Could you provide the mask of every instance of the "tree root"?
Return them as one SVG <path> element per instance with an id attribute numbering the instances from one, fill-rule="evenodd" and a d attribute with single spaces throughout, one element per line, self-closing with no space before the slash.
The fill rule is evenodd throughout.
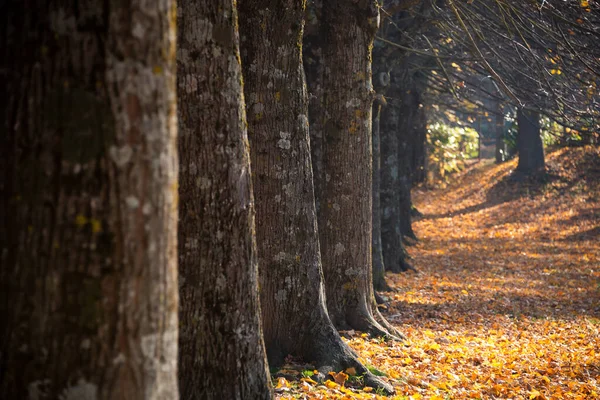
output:
<path id="1" fill-rule="evenodd" d="M 413 246 L 417 244 L 419 241 L 419 240 L 414 233 L 412 234 L 408 234 L 403 237 L 403 241 L 405 245 L 409 246 Z"/>
<path id="2" fill-rule="evenodd" d="M 374 317 L 377 322 L 382 326 L 392 335 L 398 339 L 394 339 L 400 341 L 405 341 L 408 339 L 382 315 L 378 309 L 377 308 L 374 312 Z"/>
<path id="3" fill-rule="evenodd" d="M 388 340 L 401 341 L 406 340 L 400 332 L 389 324 L 376 308 L 372 313 L 370 309 L 372 307 L 368 307 L 365 299 L 363 304 L 356 308 L 346 319 L 347 324 L 353 329 L 368 333 L 375 337 L 380 337 Z M 382 321 L 384 321 L 384 325 L 380 323 L 374 318 L 373 313 Z"/>
<path id="4" fill-rule="evenodd" d="M 385 304 L 388 302 L 386 299 L 375 291 L 374 294 L 374 295 L 376 302 L 378 305 Z"/>
<path id="5" fill-rule="evenodd" d="M 311 340 L 304 344 L 306 356 L 314 362 L 316 367 L 319 372 L 319 377 L 322 381 L 329 376 L 329 372 L 339 372 L 352 368 L 356 371 L 356 375 L 363 377 L 365 386 L 369 386 L 374 388 L 383 390 L 386 394 L 390 395 L 395 393 L 394 387 L 388 383 L 371 373 L 364 365 L 359 362 L 356 354 L 347 344 L 343 342 L 339 334 L 332 325 L 324 325 L 319 328 L 315 327 L 316 331 L 311 335 Z"/>
<path id="6" fill-rule="evenodd" d="M 401 272 L 410 271 L 412 271 L 416 273 L 419 273 L 419 271 L 417 270 L 410 264 L 405 260 L 401 260 Z"/>

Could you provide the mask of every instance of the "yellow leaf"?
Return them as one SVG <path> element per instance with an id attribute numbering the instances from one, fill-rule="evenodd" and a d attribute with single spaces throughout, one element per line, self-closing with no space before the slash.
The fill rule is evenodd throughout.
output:
<path id="1" fill-rule="evenodd" d="M 431 343 L 433 344 L 429 345 L 429 349 L 434 350 L 438 350 L 442 347 L 437 343 Z"/>
<path id="2" fill-rule="evenodd" d="M 331 389 L 336 388 L 339 386 L 338 384 L 330 380 L 327 380 L 324 385 Z"/>
<path id="3" fill-rule="evenodd" d="M 290 386 L 289 382 L 284 377 L 280 377 L 279 379 L 278 377 L 278 382 L 276 386 L 277 389 L 282 388 L 289 388 Z"/>
<path id="4" fill-rule="evenodd" d="M 540 398 L 542 394 L 538 391 L 534 389 L 529 392 L 530 396 L 529 395 L 529 400 L 532 400 Z"/>
<path id="5" fill-rule="evenodd" d="M 367 387 L 369 386 L 365 387 L 364 386 L 363 391 L 368 393 L 373 391 L 374 389 L 371 387 Z"/>
<path id="6" fill-rule="evenodd" d="M 317 384 L 317 382 L 308 377 L 304 377 L 306 378 L 302 378 L 301 381 L 306 382 L 312 384 Z"/>
<path id="7" fill-rule="evenodd" d="M 345 370 L 345 372 L 349 375 L 353 376 L 356 375 L 356 369 L 352 367 Z"/>

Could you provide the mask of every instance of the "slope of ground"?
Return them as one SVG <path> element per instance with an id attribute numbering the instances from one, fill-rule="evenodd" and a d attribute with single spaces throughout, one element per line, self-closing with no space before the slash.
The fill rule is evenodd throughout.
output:
<path id="1" fill-rule="evenodd" d="M 413 225 L 421 241 L 409 250 L 419 274 L 388 275 L 388 280 L 394 291 L 387 294 L 391 300 L 384 313 L 408 336 L 407 344 L 387 343 L 352 332 L 346 332 L 347 341 L 375 372 L 380 372 L 396 387 L 398 399 L 583 399 L 600 398 L 600 149 L 588 147 L 558 150 L 548 154 L 549 177 L 545 182 L 535 183 L 516 178 L 511 173 L 517 161 L 497 165 L 481 163 L 473 166 L 447 188 L 435 191 L 415 191 L 415 205 L 425 215 Z M 279 398 L 333 399 L 387 398 L 369 388 L 362 388 L 360 379 L 347 370 L 334 376 L 336 382 L 315 383 L 309 366 L 302 373 L 297 367 L 281 374 L 274 380 Z"/>

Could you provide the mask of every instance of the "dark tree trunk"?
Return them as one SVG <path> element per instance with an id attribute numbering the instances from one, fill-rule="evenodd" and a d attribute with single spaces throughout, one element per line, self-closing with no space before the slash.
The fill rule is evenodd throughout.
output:
<path id="1" fill-rule="evenodd" d="M 411 140 L 412 140 L 412 150 L 411 173 L 411 180 L 413 184 L 421 183 L 425 181 L 426 175 L 426 165 L 425 161 L 426 159 L 425 148 L 426 150 L 427 119 L 424 107 L 418 107 L 414 129 Z"/>
<path id="2" fill-rule="evenodd" d="M 256 227 L 264 334 L 269 363 L 279 366 L 287 355 L 292 354 L 314 363 L 325 372 L 353 367 L 372 385 L 391 392 L 392 388 L 372 375 L 358 361 L 351 349 L 343 342 L 330 321 L 326 308 L 317 229 L 312 170 L 309 144 L 308 105 L 300 42 L 302 37 L 304 0 L 279 0 L 275 4 L 270 0 L 245 0 L 240 3 L 240 29 L 243 37 L 242 52 L 254 186 L 256 201 Z"/>
<path id="3" fill-rule="evenodd" d="M 254 234 L 254 208 L 251 185 L 250 158 L 247 137 L 239 48 L 237 12 L 233 0 L 180 0 L 178 43 L 178 84 L 180 131 L 180 179 L 179 258 L 181 285 L 179 379 L 182 399 L 271 399 L 269 376 L 260 323 L 256 246 Z"/>
<path id="4" fill-rule="evenodd" d="M 381 123 L 381 230 L 384 265 L 387 270 L 396 273 L 402 272 L 411 268 L 406 261 L 406 253 L 403 242 L 400 221 L 400 163 L 399 140 L 400 136 L 402 103 L 396 100 L 402 97 L 402 92 L 398 84 L 399 78 L 394 76 L 389 92 L 392 99 L 386 108 L 382 110 Z"/>
<path id="5" fill-rule="evenodd" d="M 382 105 L 378 102 L 374 104 L 374 110 L 372 134 L 373 173 L 372 192 L 373 205 L 372 208 L 372 224 L 373 228 L 372 239 L 372 253 L 373 285 L 375 290 L 380 291 L 390 289 L 385 280 L 385 266 L 383 260 L 383 255 L 381 233 L 381 213 L 380 190 L 380 128 L 380 117 Z"/>
<path id="6" fill-rule="evenodd" d="M 374 316 L 378 312 L 374 305 L 372 281 L 372 178 L 371 139 L 373 94 L 371 76 L 371 49 L 378 22 L 378 6 L 376 1 L 331 0 L 323 3 L 324 76 L 323 83 L 324 94 L 323 107 L 326 118 L 324 125 L 323 158 L 324 175 L 320 233 L 329 314 L 338 330 L 351 328 L 384 336 L 396 330 L 388 324 L 383 325 L 375 321 Z"/>
<path id="7" fill-rule="evenodd" d="M 322 191 L 323 178 L 322 174 L 323 168 L 322 146 L 323 138 L 323 109 L 322 105 L 323 95 L 323 62 L 321 29 L 322 13 L 322 0 L 314 0 L 307 3 L 307 19 L 304 32 L 303 47 L 303 62 L 309 94 L 309 108 L 310 144 L 316 207 L 317 211 L 317 218 L 320 219 L 320 199 Z"/>
<path id="8" fill-rule="evenodd" d="M 506 145 L 504 139 L 504 116 L 502 107 L 499 101 L 495 101 L 496 110 L 495 121 L 495 160 L 497 164 L 501 163 L 507 160 Z"/>
<path id="9" fill-rule="evenodd" d="M 407 237 L 416 241 L 416 236 L 412 228 L 412 220 L 411 209 L 412 205 L 411 190 L 412 185 L 411 178 L 412 173 L 411 168 L 411 162 L 413 150 L 413 138 L 417 130 L 420 99 L 415 84 L 408 86 L 409 89 L 404 92 L 400 115 L 399 129 L 398 166 L 399 184 L 396 190 L 399 190 L 399 209 L 400 231 L 403 238 Z"/>
<path id="10" fill-rule="evenodd" d="M 517 121 L 519 129 L 517 143 L 518 156 L 519 156 L 517 171 L 527 175 L 532 175 L 543 172 L 545 168 L 544 153 L 540 130 L 539 113 L 532 111 L 519 109 L 517 112 Z"/>
<path id="11" fill-rule="evenodd" d="M 0 399 L 155 399 L 178 398 L 176 371 L 178 326 L 177 309 L 177 174 L 175 72 L 175 8 L 171 1 L 145 2 L 130 0 L 109 8 L 107 2 L 4 1 L 0 19 L 2 113 L 0 185 L 1 246 L 0 287 Z"/>

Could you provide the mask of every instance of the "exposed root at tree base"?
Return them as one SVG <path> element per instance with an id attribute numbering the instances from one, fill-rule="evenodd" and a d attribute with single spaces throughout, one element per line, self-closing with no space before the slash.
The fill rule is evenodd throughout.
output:
<path id="1" fill-rule="evenodd" d="M 416 273 L 420 272 L 416 269 L 410 264 L 405 260 L 401 260 L 401 272 L 412 271 Z"/>
<path id="2" fill-rule="evenodd" d="M 319 373 L 313 377 L 314 380 L 322 382 L 332 378 L 330 372 L 336 373 L 353 369 L 356 375 L 362 377 L 363 381 L 363 385 L 372 387 L 375 389 L 383 390 L 387 395 L 395 393 L 393 387 L 388 383 L 371 373 L 358 359 L 356 354 L 342 339 L 337 331 L 329 321 L 322 321 L 316 325 L 309 328 L 310 333 L 305 336 L 307 339 L 293 352 L 293 356 L 301 358 L 304 362 L 308 362 L 317 369 Z"/>
<path id="3" fill-rule="evenodd" d="M 388 301 L 382 296 L 376 292 L 374 292 L 374 295 L 376 302 L 378 305 L 387 303 Z"/>
<path id="4" fill-rule="evenodd" d="M 420 218 L 418 217 L 423 217 L 424 214 L 418 210 L 415 206 L 411 206 L 410 215 L 413 217 Z"/>
<path id="5" fill-rule="evenodd" d="M 412 246 L 416 245 L 419 241 L 418 237 L 414 234 L 408 234 L 403 237 L 403 240 L 406 246 Z"/>
<path id="6" fill-rule="evenodd" d="M 415 269 L 412 265 L 408 263 L 405 259 L 401 259 L 398 264 L 388 266 L 386 263 L 386 271 L 394 273 L 400 273 L 410 271 L 414 271 L 412 272 L 418 273 L 419 271 Z"/>
<path id="7" fill-rule="evenodd" d="M 377 308 L 375 311 L 374 309 L 374 316 L 376 321 L 386 329 L 389 333 L 395 337 L 394 341 L 395 340 L 400 341 L 407 341 L 406 337 L 383 316 Z"/>
<path id="8" fill-rule="evenodd" d="M 317 368 L 320 374 L 324 377 L 329 377 L 331 372 L 338 372 L 341 370 L 346 370 L 351 368 L 356 371 L 356 376 L 362 377 L 364 386 L 368 386 L 377 389 L 382 389 L 387 395 L 391 395 L 395 393 L 392 385 L 384 381 L 372 373 L 357 360 L 355 356 L 345 362 L 346 368 L 338 368 L 338 371 L 333 367 L 326 365 Z"/>
<path id="9" fill-rule="evenodd" d="M 374 282 L 374 290 L 376 291 L 385 292 L 389 292 L 393 290 L 391 286 L 386 282 L 385 277 L 378 282 Z M 377 298 L 377 293 L 376 296 Z"/>
<path id="10" fill-rule="evenodd" d="M 326 326 L 318 333 L 314 333 L 311 345 L 311 350 L 307 352 L 312 354 L 312 359 L 321 375 L 321 379 L 327 378 L 330 372 L 338 372 L 353 369 L 356 371 L 356 376 L 362 376 L 364 380 L 364 385 L 383 390 L 388 395 L 394 394 L 393 386 L 371 373 L 363 364 L 359 362 L 356 354 L 350 347 L 343 342 L 339 334 L 333 327 Z"/>
<path id="11" fill-rule="evenodd" d="M 389 324 L 376 308 L 373 312 L 367 304 L 365 299 L 365 304 L 349 313 L 346 318 L 346 322 L 352 329 L 368 333 L 372 336 L 384 338 L 390 340 L 399 341 L 403 341 L 405 340 L 401 334 L 393 327 Z M 381 321 L 385 321 L 383 325 L 374 318 L 373 314 L 378 315 L 378 317 Z"/>
<path id="12" fill-rule="evenodd" d="M 293 348 L 283 348 L 276 343 L 267 346 L 267 353 L 272 355 L 269 359 L 270 367 L 278 367 L 284 364 L 289 355 L 310 365 L 319 371 L 318 376 L 313 376 L 314 381 L 322 381 L 332 377 L 329 372 L 339 373 L 353 368 L 356 372 L 356 376 L 362 377 L 363 384 L 384 391 L 387 395 L 394 394 L 393 386 L 370 372 L 358 359 L 357 355 L 343 340 L 324 310 L 315 311 L 312 317 L 306 321 L 310 324 L 304 327 L 305 331 L 299 336 L 302 340 L 293 344 Z"/>

